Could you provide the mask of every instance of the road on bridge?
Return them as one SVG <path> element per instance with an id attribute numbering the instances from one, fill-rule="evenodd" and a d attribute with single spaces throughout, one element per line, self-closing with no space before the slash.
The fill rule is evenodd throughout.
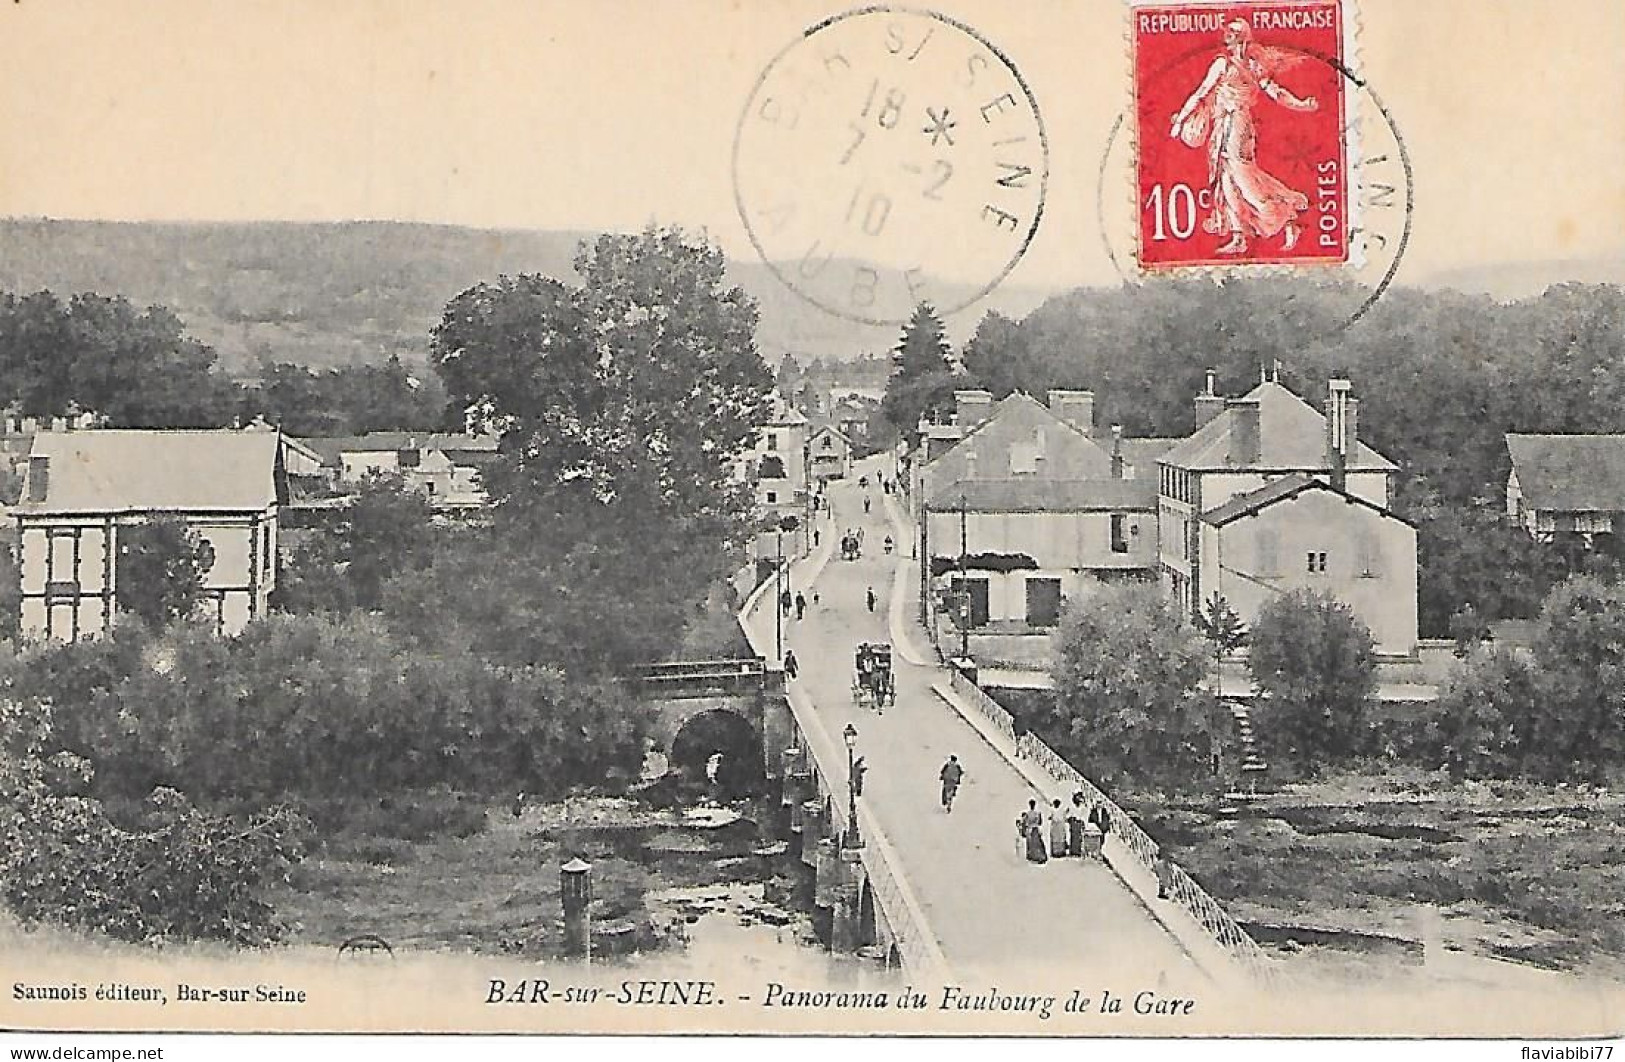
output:
<path id="1" fill-rule="evenodd" d="M 800 685 L 829 734 L 837 734 L 850 722 L 858 729 L 858 751 L 867 765 L 862 797 L 888 837 L 944 954 L 955 972 L 1029 973 L 1054 987 L 1120 991 L 1195 989 L 1207 983 L 1200 971 L 1133 892 L 1099 860 L 1061 859 L 1033 865 L 1019 852 L 1015 818 L 1038 793 L 969 723 L 931 691 L 946 675 L 940 666 L 911 664 L 897 648 L 890 623 L 917 625 L 916 617 L 890 607 L 900 555 L 909 553 L 908 541 L 887 523 L 885 497 L 875 484 L 880 465 L 872 460 L 827 490 L 833 512 L 819 517 L 820 546 L 791 571 L 792 591 L 802 592 L 809 604 L 805 618 L 782 617 L 786 643 L 798 657 Z M 861 641 L 893 641 L 897 699 L 883 714 L 853 704 L 854 647 Z M 964 765 L 965 779 L 951 814 L 940 807 L 938 773 L 951 753 Z M 761 645 L 774 646 L 773 597 L 769 592 L 748 619 Z M 854 562 L 839 559 L 838 541 L 844 528 L 863 528 L 863 556 Z M 885 555 L 881 544 L 888 532 L 900 541 L 893 555 Z M 845 764 L 829 765 L 839 787 Z M 866 470 L 871 484 L 865 491 L 855 479 Z M 878 599 L 872 612 L 866 604 L 868 588 Z M 863 495 L 869 495 L 872 509 L 864 514 Z M 1115 975 L 1103 985 L 1097 974 Z"/>

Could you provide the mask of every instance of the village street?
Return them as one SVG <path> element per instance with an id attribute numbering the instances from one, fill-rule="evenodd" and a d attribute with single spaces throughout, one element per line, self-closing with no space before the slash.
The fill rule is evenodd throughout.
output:
<path id="1" fill-rule="evenodd" d="M 863 796 L 897 853 L 943 952 L 956 970 L 996 970 L 1073 978 L 1099 973 L 1119 974 L 1113 985 L 1175 988 L 1200 984 L 1202 975 L 1126 886 L 1099 860 L 1058 859 L 1040 866 L 1028 862 L 1019 850 L 1015 819 L 1039 793 L 931 688 L 944 669 L 908 662 L 900 645 L 893 649 L 897 702 L 880 714 L 852 703 L 855 646 L 864 641 L 897 643 L 889 618 L 913 626 L 912 641 L 926 644 L 913 616 L 891 606 L 900 557 L 909 553 L 907 536 L 888 524 L 886 498 L 875 483 L 878 464 L 865 462 L 870 484 L 866 492 L 853 477 L 829 486 L 832 513 L 819 515 L 820 546 L 792 570 L 793 588 L 809 601 L 805 618 L 784 617 L 785 638 L 800 663 L 799 685 L 832 735 L 852 723 L 858 731 L 857 751 L 866 763 Z M 938 773 L 950 754 L 957 755 L 966 773 L 952 813 L 940 808 Z M 862 557 L 854 562 L 839 559 L 838 539 L 848 528 L 863 528 Z M 771 595 L 749 620 L 772 643 Z M 889 557 L 882 548 L 888 532 L 901 543 Z M 877 599 L 873 612 L 866 605 L 866 588 L 873 588 Z M 871 513 L 863 513 L 863 494 L 871 496 Z"/>

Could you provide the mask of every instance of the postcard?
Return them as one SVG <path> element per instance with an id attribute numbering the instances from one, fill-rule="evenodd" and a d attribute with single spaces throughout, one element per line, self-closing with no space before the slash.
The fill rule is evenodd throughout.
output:
<path id="1" fill-rule="evenodd" d="M 0 537 L 0 1028 L 23 1047 L 85 1033 L 393 1033 L 1158 1038 L 1197 1049 L 1219 1037 L 1495 1038 L 1602 1062 L 1625 1020 L 1625 100 L 1625 23 L 1610 0 L 961 0 L 846 6 L 821 0 L 58 2 L 0 6 Z"/>

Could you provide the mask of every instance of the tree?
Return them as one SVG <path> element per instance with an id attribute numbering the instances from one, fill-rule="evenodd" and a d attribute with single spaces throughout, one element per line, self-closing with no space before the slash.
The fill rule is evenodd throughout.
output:
<path id="1" fill-rule="evenodd" d="M 747 485 L 732 481 L 730 470 L 765 421 L 771 378 L 755 348 L 756 308 L 738 287 L 725 286 L 721 252 L 676 230 L 649 230 L 637 236 L 604 236 L 578 252 L 579 290 L 545 277 L 524 276 L 476 286 L 453 299 L 433 336 L 432 358 L 455 404 L 477 406 L 505 428 L 498 462 L 482 477 L 497 503 L 497 530 L 511 553 L 551 579 L 537 593 L 555 610 L 538 629 L 562 656 L 592 670 L 624 658 L 621 651 L 675 639 L 717 580 L 738 566 L 754 509 Z M 575 650 L 550 636 L 567 632 L 580 639 Z M 617 622 L 638 635 L 622 642 Z M 648 637 L 650 619 L 663 626 L 658 636 Z"/>
<path id="2" fill-rule="evenodd" d="M 1175 604 L 1154 586 L 1105 586 L 1083 604 L 1067 608 L 1057 635 L 1053 707 L 1036 721 L 1035 729 L 1084 774 L 1097 779 L 1127 776 L 1139 781 L 1190 778 L 1200 772 L 1201 754 L 1198 734 L 1204 724 L 1206 701 L 1199 692 L 1206 656 L 1202 642 Z"/>
<path id="3" fill-rule="evenodd" d="M 1470 649 L 1464 661 L 1454 669 L 1439 698 L 1437 727 L 1444 765 L 1455 778 L 1507 777 L 1518 768 L 1523 750 L 1522 745 L 1540 700 L 1535 669 L 1515 652 L 1500 648 L 1478 646 Z"/>
<path id="4" fill-rule="evenodd" d="M 1044 369 L 1035 363 L 1030 331 L 1022 328 L 1020 324 L 994 311 L 988 311 L 963 349 L 962 360 L 966 373 L 998 400 L 1019 389 L 1039 394 L 1044 393 L 1050 380 Z"/>
<path id="5" fill-rule="evenodd" d="M 284 930 L 267 898 L 273 885 L 286 882 L 288 869 L 302 856 L 310 824 L 287 809 L 273 808 L 238 820 L 203 814 L 174 789 L 161 788 L 150 794 L 134 831 L 111 822 L 100 802 L 85 796 L 94 772 L 86 759 L 64 752 L 48 754 L 53 740 L 51 710 L 41 703 L 0 702 L 0 899 L 17 919 L 99 932 L 134 942 L 215 940 L 241 946 L 260 946 L 276 940 Z"/>
<path id="6" fill-rule="evenodd" d="M 1527 739 L 1523 742 L 1526 766 L 1548 780 L 1574 776 L 1601 778 L 1610 767 L 1619 764 L 1625 751 L 1625 587 L 1584 576 L 1572 578 L 1554 589 L 1543 606 L 1533 647 L 1544 709 L 1530 714 Z"/>
<path id="7" fill-rule="evenodd" d="M 340 612 L 355 608 L 370 610 L 380 607 L 384 585 L 397 576 L 427 567 L 446 533 L 433 526 L 433 509 L 424 494 L 407 486 L 400 476 L 374 472 L 355 485 L 341 522 L 335 530 L 315 532 L 300 544 L 279 571 L 276 604 L 282 610 L 295 613 Z"/>
<path id="8" fill-rule="evenodd" d="M 652 518 L 729 517 L 743 521 L 746 507 L 729 487 L 729 464 L 750 442 L 765 419 L 771 378 L 755 347 L 756 307 L 741 289 L 724 285 L 724 259 L 718 250 L 675 229 L 650 229 L 637 236 L 606 235 L 577 252 L 576 268 L 585 283 L 579 289 L 533 274 L 475 286 L 452 300 L 432 337 L 431 359 L 456 407 L 479 406 L 506 424 L 500 465 L 486 482 L 500 505 L 608 504 L 630 498 Z"/>
<path id="9" fill-rule="evenodd" d="M 118 607 L 139 617 L 153 628 L 163 628 L 178 618 L 190 615 L 202 599 L 205 580 L 215 560 L 214 548 L 178 517 L 161 517 L 119 528 L 116 579 Z"/>
<path id="10" fill-rule="evenodd" d="M 953 393 L 957 378 L 950 361 L 950 351 L 943 324 L 931 304 L 923 303 L 917 307 L 893 352 L 892 367 L 882 405 L 887 420 L 913 444 L 918 435 L 918 422 L 927 413 L 952 411 Z"/>
<path id="11" fill-rule="evenodd" d="M 1216 592 L 1207 599 L 1205 610 L 1197 615 L 1198 628 L 1211 645 L 1216 664 L 1222 666 L 1223 659 L 1246 644 L 1248 635 L 1245 625 L 1223 595 Z"/>
<path id="12" fill-rule="evenodd" d="M 1299 589 L 1273 598 L 1261 608 L 1252 632 L 1249 664 L 1261 698 L 1254 725 L 1261 738 L 1276 750 L 1290 756 L 1311 773 L 1356 754 L 1364 736 L 1369 707 L 1377 689 L 1374 642 L 1368 628 L 1347 605 L 1322 592 Z"/>
<path id="13" fill-rule="evenodd" d="M 115 427 L 219 427 L 228 424 L 239 397 L 235 385 L 213 372 L 216 356 L 211 348 L 187 335 L 178 317 L 160 306 L 138 311 L 126 300 L 87 293 L 75 295 L 65 304 L 49 291 L 23 297 L 0 295 L 0 380 L 5 381 L 4 402 L 15 402 L 26 415 L 61 416 L 75 409 L 100 413 Z"/>

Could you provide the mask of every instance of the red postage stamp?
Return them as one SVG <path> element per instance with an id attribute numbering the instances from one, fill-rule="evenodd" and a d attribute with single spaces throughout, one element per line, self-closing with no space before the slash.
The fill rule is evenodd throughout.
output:
<path id="1" fill-rule="evenodd" d="M 1340 0 L 1297 0 L 1293 2 L 1196 2 L 1136 5 L 1131 10 L 1137 158 L 1138 260 L 1144 270 L 1210 266 L 1342 264 L 1350 261 L 1352 144 L 1349 139 L 1348 13 Z"/>

